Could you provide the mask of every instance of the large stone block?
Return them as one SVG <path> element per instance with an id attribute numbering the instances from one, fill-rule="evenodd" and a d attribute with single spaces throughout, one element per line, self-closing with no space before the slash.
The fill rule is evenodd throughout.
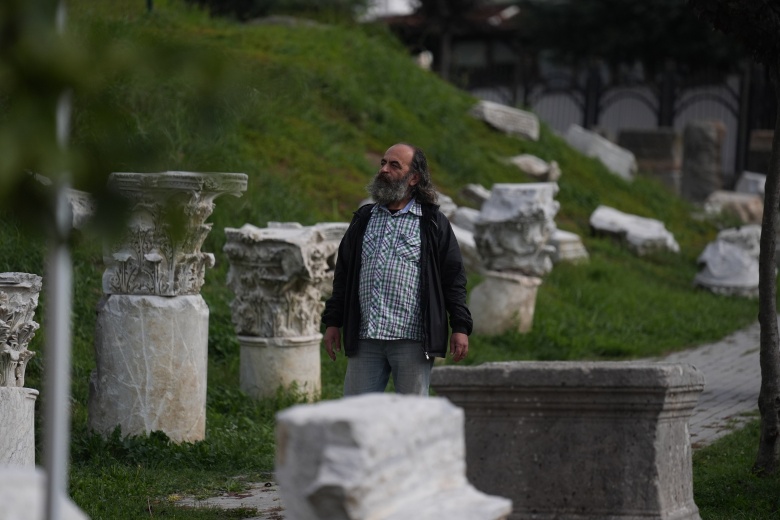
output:
<path id="1" fill-rule="evenodd" d="M 615 144 L 596 133 L 585 129 L 573 123 L 568 129 L 564 137 L 569 145 L 589 157 L 596 158 L 602 162 L 608 170 L 624 179 L 629 180 L 633 179 L 637 169 L 636 160 L 633 153 Z"/>
<path id="2" fill-rule="evenodd" d="M 695 121 L 686 125 L 683 135 L 683 169 L 681 187 L 681 195 L 688 200 L 694 202 L 702 202 L 712 193 L 723 188 L 722 151 L 725 135 L 725 125 L 719 121 Z"/>
<path id="3" fill-rule="evenodd" d="M 194 442 L 205 438 L 208 332 L 209 309 L 200 295 L 169 297 L 132 295 L 110 295 L 99 302 L 95 339 L 96 367 L 90 381 L 89 410 L 89 428 L 104 434 L 111 433 L 119 425 L 123 435 L 139 435 L 158 430 L 165 432 L 174 442 Z"/>
<path id="4" fill-rule="evenodd" d="M 467 477 L 481 491 L 511 498 L 515 506 L 511 519 L 640 520 L 699 520 L 698 509 L 693 500 L 691 449 L 687 423 L 704 385 L 704 375 L 691 365 L 635 362 L 503 362 L 471 367 L 434 367 L 431 387 L 465 411 Z"/>
<path id="5" fill-rule="evenodd" d="M 472 108 L 470 113 L 474 117 L 484 121 L 493 127 L 507 134 L 521 136 L 531 140 L 537 141 L 539 139 L 540 127 L 538 116 L 532 113 L 494 102 L 485 100 L 481 100 Z"/>
<path id="6" fill-rule="evenodd" d="M 468 484 L 464 462 L 463 412 L 444 399 L 376 393 L 310 405 L 299 405 L 277 414 L 277 442 L 276 475 L 288 518 L 299 520 L 407 520 L 413 518 L 417 520 L 496 520 L 505 518 L 511 509 L 511 502 L 503 498 L 487 496 Z"/>
<path id="7" fill-rule="evenodd" d="M 675 129 L 667 127 L 663 128 L 641 129 L 623 129 L 618 133 L 617 145 L 632 152 L 636 158 L 638 173 L 658 180 L 674 193 L 679 195 L 682 169 L 682 139 L 680 135 Z"/>
<path id="8" fill-rule="evenodd" d="M 46 475 L 40 470 L 32 468 L 0 467 L 0 504 L 4 504 L 0 510 L 0 520 L 43 520 L 47 518 L 46 509 Z M 58 503 L 59 519 L 64 520 L 86 520 L 90 518 L 82 511 L 65 495 L 55 496 Z"/>
<path id="9" fill-rule="evenodd" d="M 35 467 L 35 460 L 34 412 L 38 391 L 30 388 L 12 387 L 0 387 L 0 466 L 18 466 Z"/>
<path id="10" fill-rule="evenodd" d="M 669 232 L 661 221 L 622 212 L 613 208 L 601 205 L 597 207 L 591 215 L 589 221 L 591 228 L 595 234 L 600 234 L 613 237 L 625 243 L 630 250 L 641 256 L 657 250 L 667 250 L 676 253 L 680 251 L 679 246 L 671 232 Z"/>

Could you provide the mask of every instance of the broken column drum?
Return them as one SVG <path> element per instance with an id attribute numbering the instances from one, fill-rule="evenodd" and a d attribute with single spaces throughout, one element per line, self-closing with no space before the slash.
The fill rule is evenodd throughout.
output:
<path id="1" fill-rule="evenodd" d="M 551 520 L 559 518 L 629 520 L 645 519 L 668 520 L 700 520 L 693 498 L 691 448 L 687 423 L 704 386 L 704 375 L 691 365 L 643 362 L 503 362 L 471 367 L 436 367 L 432 373 L 431 384 L 436 393 L 464 409 L 468 479 L 481 491 L 511 498 L 515 507 L 511 519 Z"/>
<path id="2" fill-rule="evenodd" d="M 96 368 L 90 380 L 89 428 L 107 435 L 119 425 L 123 435 L 137 435 L 161 430 L 175 442 L 194 442 L 205 438 L 207 353 L 209 309 L 200 294 L 206 269 L 214 266 L 214 255 L 199 250 L 212 227 L 205 222 L 213 210 L 215 197 L 224 194 L 239 196 L 247 187 L 247 175 L 238 173 L 163 172 L 159 173 L 112 173 L 108 186 L 130 202 L 130 214 L 125 232 L 104 246 L 103 298 L 99 303 L 95 338 Z"/>
<path id="3" fill-rule="evenodd" d="M 321 388 L 320 359 L 320 315 L 324 307 L 323 296 L 324 286 L 332 285 L 332 271 L 338 246 L 348 224 L 333 223 L 308 226 L 277 225 L 267 228 L 259 228 L 248 224 L 239 229 L 226 228 L 226 243 L 224 250 L 230 262 L 227 282 L 236 297 L 231 305 L 234 326 L 241 346 L 240 361 L 240 386 L 243 391 L 256 398 L 272 397 L 280 386 L 285 389 L 294 388 L 309 398 L 318 398 Z"/>
<path id="4" fill-rule="evenodd" d="M 474 238 L 485 269 L 482 274 L 485 280 L 471 291 L 469 305 L 474 321 L 474 332 L 486 334 L 497 334 L 514 329 L 527 333 L 532 327 L 537 289 L 542 281 L 542 277 L 552 271 L 555 248 L 550 242 L 556 230 L 554 219 L 560 205 L 554 198 L 558 191 L 557 183 L 527 183 L 523 184 L 494 184 L 490 198 L 484 203 L 475 227 Z"/>
<path id="5" fill-rule="evenodd" d="M 42 285 L 42 278 L 34 274 L 13 272 L 0 274 L 0 466 L 18 466 L 35 467 L 34 408 L 38 394 L 37 390 L 25 387 L 25 373 L 28 362 L 36 354 L 26 349 L 39 326 L 33 319 Z"/>

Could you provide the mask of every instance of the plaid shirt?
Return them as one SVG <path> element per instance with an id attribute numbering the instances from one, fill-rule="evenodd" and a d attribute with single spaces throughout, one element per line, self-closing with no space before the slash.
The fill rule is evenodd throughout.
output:
<path id="1" fill-rule="evenodd" d="M 422 340 L 422 330 L 420 304 L 420 256 L 421 252 L 420 223 L 423 208 L 413 199 L 403 209 L 392 215 L 386 207 L 374 206 L 363 240 L 359 293 L 361 313 L 361 323 L 359 337 L 363 339 L 403 339 Z"/>

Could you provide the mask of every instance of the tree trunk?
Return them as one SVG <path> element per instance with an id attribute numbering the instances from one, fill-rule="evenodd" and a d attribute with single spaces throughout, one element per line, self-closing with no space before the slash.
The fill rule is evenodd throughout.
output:
<path id="1" fill-rule="evenodd" d="M 761 416 L 761 433 L 758 452 L 753 468 L 754 472 L 760 474 L 772 474 L 777 470 L 780 459 L 780 353 L 776 303 L 776 228 L 780 198 L 780 109 L 777 114 L 769 169 L 767 173 L 760 245 L 759 268 L 759 309 L 761 384 L 758 402 Z M 776 98 L 780 101 L 780 63 L 768 64 Z"/>

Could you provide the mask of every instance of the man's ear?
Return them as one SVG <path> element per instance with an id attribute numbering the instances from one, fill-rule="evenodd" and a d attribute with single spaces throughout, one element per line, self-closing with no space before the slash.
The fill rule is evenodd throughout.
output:
<path id="1" fill-rule="evenodd" d="M 414 186 L 419 183 L 420 178 L 420 174 L 417 172 L 415 172 L 412 176 L 409 182 L 409 186 Z"/>

